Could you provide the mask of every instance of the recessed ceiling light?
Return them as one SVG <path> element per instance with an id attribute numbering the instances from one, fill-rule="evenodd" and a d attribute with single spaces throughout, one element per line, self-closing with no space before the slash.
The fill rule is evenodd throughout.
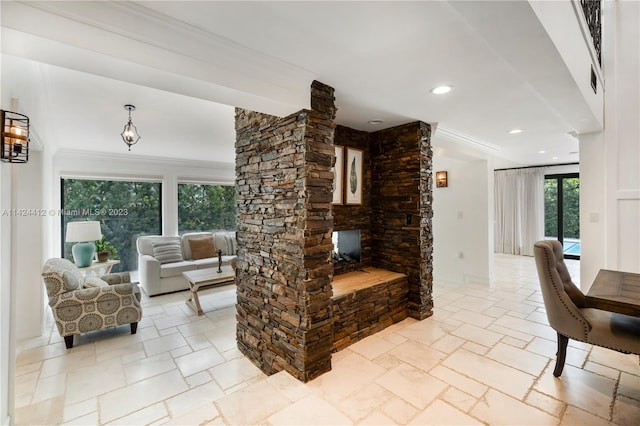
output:
<path id="1" fill-rule="evenodd" d="M 573 155 L 578 154 L 578 151 L 573 151 L 569 152 L 569 154 Z"/>
<path id="2" fill-rule="evenodd" d="M 372 119 L 374 120 L 370 120 L 367 122 L 371 125 L 379 125 L 383 123 L 383 120 L 377 119 Z"/>
<path id="3" fill-rule="evenodd" d="M 558 158 L 559 157 L 556 156 L 552 157 L 552 160 L 557 160 Z"/>
<path id="4" fill-rule="evenodd" d="M 518 134 L 523 132 L 523 130 L 521 129 L 514 129 L 509 131 L 510 134 Z"/>
<path id="5" fill-rule="evenodd" d="M 437 94 L 445 94 L 449 92 L 453 89 L 453 86 L 449 85 L 441 85 L 443 86 L 438 86 L 431 89 L 430 92 L 430 93 Z"/>
<path id="6" fill-rule="evenodd" d="M 547 152 L 545 150 L 541 150 L 537 152 L 540 154 L 543 154 Z"/>

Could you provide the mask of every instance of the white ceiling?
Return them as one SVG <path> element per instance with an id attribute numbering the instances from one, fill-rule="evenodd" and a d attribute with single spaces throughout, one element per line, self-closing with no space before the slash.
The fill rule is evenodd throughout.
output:
<path id="1" fill-rule="evenodd" d="M 172 2 L 2 2 L 2 108 L 9 108 L 12 97 L 19 100 L 20 109 L 29 115 L 39 143 L 58 149 L 89 150 L 95 152 L 127 152 L 119 135 L 128 117 L 123 104 L 136 104 L 133 120 L 143 138 L 131 149 L 135 154 L 234 163 L 234 105 L 283 116 L 309 106 L 309 85 L 314 78 L 335 88 L 338 123 L 362 130 L 374 130 L 416 120 L 438 124 L 434 143 L 444 145 L 454 140 L 517 164 L 552 164 L 578 161 L 578 141 L 567 133 L 595 131 L 601 127 L 571 83 L 569 73 L 527 2 Z M 440 84 L 452 84 L 456 88 L 446 96 L 430 95 L 429 89 Z M 384 120 L 382 127 L 367 124 L 372 118 Z M 526 129 L 519 135 L 507 134 L 513 127 Z"/>

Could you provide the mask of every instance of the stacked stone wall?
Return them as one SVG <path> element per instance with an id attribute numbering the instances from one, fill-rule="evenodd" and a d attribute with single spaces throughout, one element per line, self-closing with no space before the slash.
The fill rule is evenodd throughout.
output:
<path id="1" fill-rule="evenodd" d="M 391 281 L 382 283 L 339 296 L 333 297 L 334 333 L 333 351 L 338 351 L 366 337 L 374 334 L 393 324 L 403 320 L 407 317 L 407 307 L 408 285 L 406 276 Z"/>
<path id="2" fill-rule="evenodd" d="M 431 221 L 432 214 L 430 176 L 432 156 L 430 144 L 430 128 L 427 123 L 415 122 L 371 133 L 372 177 L 371 187 L 372 199 L 372 261 L 374 266 L 385 269 L 406 274 L 409 282 L 409 297 L 408 310 L 411 317 L 422 319 L 432 315 L 431 291 L 432 287 L 432 261 L 431 250 L 432 244 Z"/>
<path id="3" fill-rule="evenodd" d="M 332 293 L 331 232 L 333 225 L 330 205 L 333 174 L 330 170 L 334 158 L 333 143 L 335 108 L 333 104 L 333 88 L 314 82 L 312 86 L 312 105 L 319 110 L 304 110 L 284 118 L 280 118 L 241 109 L 236 109 L 236 199 L 238 210 L 238 258 L 236 276 L 238 298 L 237 311 L 237 337 L 239 349 L 268 375 L 284 370 L 303 381 L 310 380 L 331 369 L 332 319 L 330 306 Z"/>
<path id="4" fill-rule="evenodd" d="M 304 110 L 283 118 L 236 108 L 236 199 L 238 211 L 237 312 L 237 338 L 239 350 L 268 375 L 285 370 L 300 380 L 308 381 L 331 369 L 331 353 L 406 317 L 407 313 L 414 318 L 423 319 L 432 314 L 431 146 L 429 125 L 419 122 L 371 133 L 334 125 L 335 110 L 333 89 L 315 81 L 311 88 L 311 110 Z M 380 285 L 332 300 L 332 280 L 334 275 L 348 270 L 333 270 L 331 231 L 359 229 L 361 238 L 361 260 L 357 267 L 373 266 L 405 274 L 407 278 L 397 283 Z M 363 150 L 363 205 L 332 205 L 334 144 Z"/>
<path id="5" fill-rule="evenodd" d="M 361 250 L 361 257 L 360 262 L 353 264 L 334 264 L 334 274 L 338 275 L 365 267 L 371 266 L 372 251 L 371 230 L 371 218 L 372 214 L 371 205 L 371 159 L 369 133 L 337 125 L 333 144 L 343 146 L 345 159 L 349 147 L 363 150 L 363 190 L 362 195 L 363 201 L 361 205 L 333 205 L 334 231 L 360 230 Z"/>

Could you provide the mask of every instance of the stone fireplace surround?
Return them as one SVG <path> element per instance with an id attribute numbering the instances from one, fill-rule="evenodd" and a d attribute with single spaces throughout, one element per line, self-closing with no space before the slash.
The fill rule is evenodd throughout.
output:
<path id="1" fill-rule="evenodd" d="M 332 280 L 334 276 L 347 271 L 333 270 L 331 237 L 333 230 L 361 229 L 361 267 L 376 267 L 407 275 L 408 289 L 406 312 L 410 316 L 421 320 L 432 315 L 432 229 L 430 125 L 420 121 L 371 133 L 335 125 L 334 89 L 314 80 L 311 86 L 311 110 L 302 110 L 283 118 L 236 108 L 236 192 L 238 212 L 237 313 L 237 337 L 239 350 L 267 374 L 285 370 L 301 381 L 308 381 L 331 369 L 331 355 L 334 344 L 334 322 Z M 362 149 L 364 153 L 363 190 L 363 205 L 331 205 L 334 155 L 334 144 Z"/>

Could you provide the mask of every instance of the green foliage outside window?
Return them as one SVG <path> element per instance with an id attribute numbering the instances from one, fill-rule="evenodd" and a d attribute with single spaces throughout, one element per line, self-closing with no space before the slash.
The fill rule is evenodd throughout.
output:
<path id="1" fill-rule="evenodd" d="M 544 204 L 545 212 L 545 237 L 558 237 L 558 204 L 557 181 L 556 179 L 545 179 L 544 186 L 544 194 L 545 200 Z"/>
<path id="2" fill-rule="evenodd" d="M 579 239 L 580 235 L 579 200 L 579 178 L 562 178 L 563 210 L 563 237 Z M 545 205 L 545 237 L 558 237 L 558 180 L 554 178 L 545 179 L 544 187 Z"/>
<path id="3" fill-rule="evenodd" d="M 107 241 L 116 248 L 121 263 L 113 267 L 112 272 L 137 270 L 137 255 L 136 240 L 139 235 L 161 235 L 161 183 L 74 179 L 62 179 L 62 227 L 63 257 L 72 260 L 71 248 L 74 243 L 64 243 L 67 222 L 71 221 L 90 220 L 100 221 L 102 233 Z"/>
<path id="4" fill-rule="evenodd" d="M 563 218 L 564 226 L 564 238 L 573 238 L 580 239 L 579 196 L 579 178 L 565 178 L 563 181 L 563 210 L 564 214 Z"/>
<path id="5" fill-rule="evenodd" d="M 184 183 L 178 185 L 178 230 L 180 234 L 191 232 L 207 231 L 214 232 L 222 230 L 236 231 L 235 186 Z"/>

